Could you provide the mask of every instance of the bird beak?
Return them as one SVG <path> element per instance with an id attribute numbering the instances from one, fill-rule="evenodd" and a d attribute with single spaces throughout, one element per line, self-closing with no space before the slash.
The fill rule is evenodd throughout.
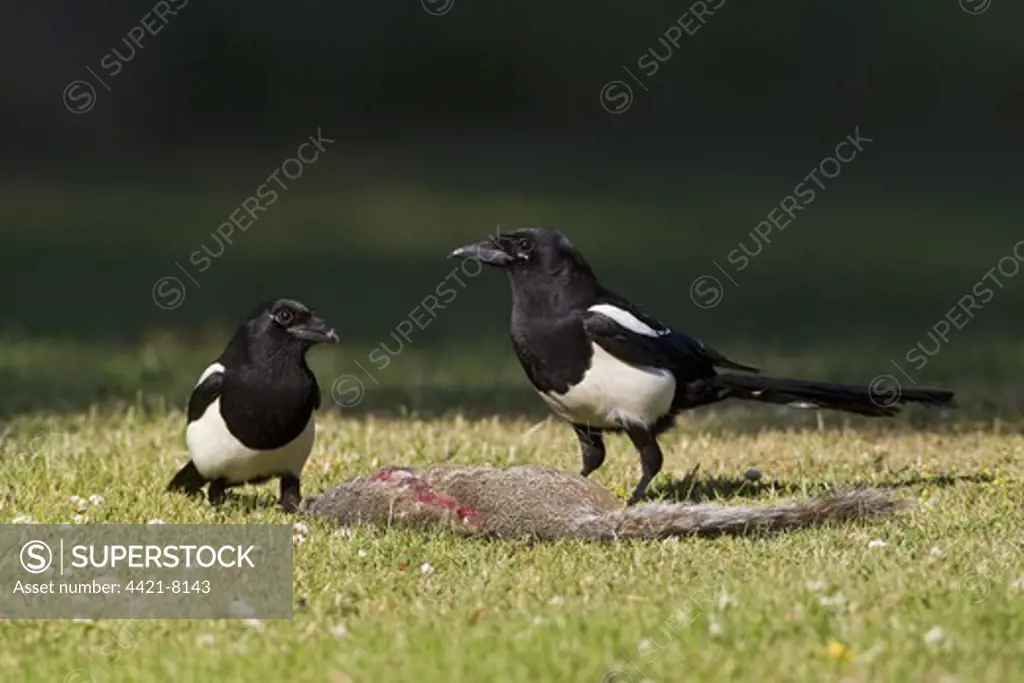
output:
<path id="1" fill-rule="evenodd" d="M 312 316 L 306 323 L 291 328 L 290 331 L 293 335 L 301 339 L 315 343 L 340 343 L 340 338 L 336 331 L 331 327 L 322 319 L 316 316 Z"/>
<path id="2" fill-rule="evenodd" d="M 484 264 L 500 267 L 508 265 L 516 260 L 513 256 L 505 252 L 496 240 L 488 239 L 478 242 L 467 244 L 456 249 L 449 254 L 447 258 L 472 259 Z"/>

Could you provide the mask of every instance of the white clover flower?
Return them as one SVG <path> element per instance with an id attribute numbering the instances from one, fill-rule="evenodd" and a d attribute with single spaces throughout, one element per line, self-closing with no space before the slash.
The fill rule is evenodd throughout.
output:
<path id="1" fill-rule="evenodd" d="M 946 639 L 946 634 L 944 630 L 941 626 L 935 626 L 924 635 L 924 642 L 928 645 L 933 647 L 941 645 Z"/>
<path id="2" fill-rule="evenodd" d="M 265 624 L 260 619 L 250 618 L 251 619 L 246 619 L 243 623 L 250 628 L 261 632 L 265 630 Z"/>
<path id="3" fill-rule="evenodd" d="M 842 608 L 846 603 L 846 598 L 840 591 L 830 596 L 821 596 L 818 603 L 827 608 Z"/>
<path id="4" fill-rule="evenodd" d="M 714 619 L 710 620 L 708 630 L 709 630 L 709 634 L 712 638 L 716 638 L 721 637 L 724 633 L 724 628 L 721 623 Z"/>
<path id="5" fill-rule="evenodd" d="M 816 580 L 807 581 L 805 585 L 808 591 L 816 593 L 820 593 L 826 589 L 828 584 L 825 580 Z"/>

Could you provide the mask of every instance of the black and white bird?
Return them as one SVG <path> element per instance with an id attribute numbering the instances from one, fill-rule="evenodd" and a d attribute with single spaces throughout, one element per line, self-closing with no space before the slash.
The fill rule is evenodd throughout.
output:
<path id="1" fill-rule="evenodd" d="M 455 249 L 449 258 L 469 258 L 506 271 L 512 288 L 511 341 L 530 382 L 554 413 L 572 425 L 581 445 L 583 477 L 600 467 L 605 459 L 604 432 L 625 432 L 641 455 L 642 477 L 628 504 L 639 502 L 664 460 L 656 437 L 672 426 L 675 414 L 732 397 L 805 408 L 830 408 L 870 416 L 890 416 L 898 411 L 896 403 L 952 404 L 953 392 L 924 389 L 879 392 L 877 388 L 824 382 L 733 374 L 717 374 L 716 367 L 757 373 L 759 369 L 733 360 L 688 334 L 670 329 L 630 302 L 601 285 L 581 253 L 557 230 L 536 227 L 493 237 Z"/>
<path id="2" fill-rule="evenodd" d="M 226 488 L 243 484 L 256 484 L 280 477 L 280 506 L 294 512 L 301 500 L 300 475 L 313 446 L 315 433 L 315 412 L 321 401 L 319 385 L 304 356 L 315 343 L 339 343 L 338 333 L 306 306 L 292 299 L 280 299 L 260 305 L 236 331 L 220 357 L 203 371 L 190 396 L 187 412 L 186 442 L 192 458 L 172 479 L 167 489 L 195 494 L 208 483 L 208 500 L 213 506 L 224 502 Z"/>

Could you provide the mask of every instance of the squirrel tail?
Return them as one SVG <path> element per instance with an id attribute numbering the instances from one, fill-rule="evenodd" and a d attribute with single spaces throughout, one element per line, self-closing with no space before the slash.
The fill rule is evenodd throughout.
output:
<path id="1" fill-rule="evenodd" d="M 887 491 L 875 489 L 859 489 L 803 501 L 766 505 L 737 507 L 708 504 L 653 504 L 639 505 L 605 513 L 591 525 L 591 531 L 601 538 L 625 538 L 658 539 L 682 535 L 744 535 L 762 532 L 775 532 L 798 529 L 822 524 L 855 522 L 891 513 L 911 505 L 909 501 L 894 500 Z"/>
<path id="2" fill-rule="evenodd" d="M 464 467 L 434 467 L 420 473 L 405 468 L 389 469 L 349 481 L 303 501 L 301 511 L 342 524 L 398 525 L 425 530 L 448 528 L 465 535 L 513 538 L 527 536 L 542 540 L 566 538 L 591 541 L 623 539 L 660 539 L 673 536 L 739 534 L 789 530 L 825 523 L 848 523 L 886 514 L 908 506 L 908 502 L 894 500 L 886 490 L 860 489 L 798 502 L 739 507 L 711 504 L 644 504 L 627 507 L 610 491 L 580 475 L 538 466 L 520 466 L 507 469 Z"/>

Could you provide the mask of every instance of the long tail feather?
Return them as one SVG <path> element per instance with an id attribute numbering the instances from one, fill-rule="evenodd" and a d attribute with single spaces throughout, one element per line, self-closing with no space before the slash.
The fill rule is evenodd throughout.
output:
<path id="1" fill-rule="evenodd" d="M 954 392 L 934 389 L 902 389 L 898 387 L 851 385 L 816 381 L 727 374 L 717 376 L 710 380 L 714 388 L 725 391 L 727 397 L 790 405 L 795 407 L 833 409 L 869 416 L 890 416 L 898 413 L 900 404 L 918 403 L 930 406 L 955 407 Z"/>

